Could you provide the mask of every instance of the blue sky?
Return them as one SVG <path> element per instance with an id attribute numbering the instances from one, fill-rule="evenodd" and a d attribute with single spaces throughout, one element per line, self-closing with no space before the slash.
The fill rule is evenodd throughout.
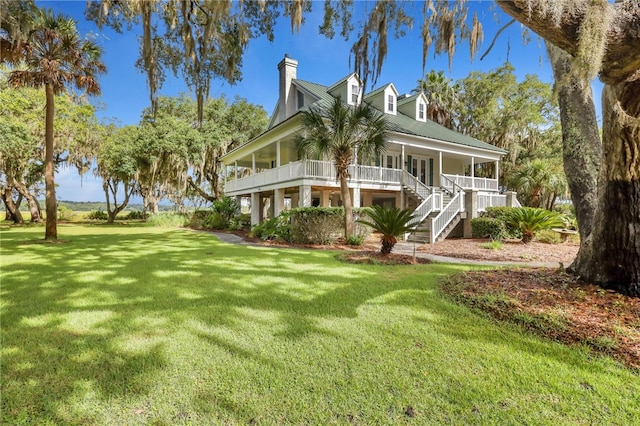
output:
<path id="1" fill-rule="evenodd" d="M 223 96 L 232 100 L 237 94 L 252 103 L 261 105 L 271 114 L 277 100 L 278 92 L 278 76 L 277 65 L 286 53 L 298 61 L 298 78 L 324 84 L 330 85 L 353 71 L 350 56 L 351 42 L 346 42 L 337 35 L 332 41 L 318 34 L 323 1 L 314 1 L 312 14 L 308 16 L 299 33 L 292 33 L 288 18 L 281 18 L 276 28 L 275 40 L 271 43 L 264 37 L 251 41 L 244 58 L 241 81 L 233 87 L 219 79 L 211 83 L 210 97 Z M 98 113 L 101 118 L 116 118 L 122 125 L 138 123 L 142 110 L 150 104 L 145 77 L 134 66 L 139 53 L 138 30 L 119 34 L 107 28 L 100 30 L 84 19 L 85 0 L 38 1 L 40 7 L 47 7 L 77 19 L 80 34 L 94 33 L 96 42 L 104 49 L 103 58 L 109 72 L 100 78 L 102 95 L 92 101 L 103 109 Z M 443 70 L 449 78 L 458 79 L 467 76 L 471 70 L 487 71 L 498 67 L 508 60 L 515 66 L 517 75 L 521 78 L 526 74 L 537 74 L 542 81 L 552 82 L 552 73 L 542 44 L 534 34 L 526 45 L 522 42 L 520 24 L 514 24 L 504 31 L 487 57 L 481 62 L 478 57 L 486 50 L 498 29 L 509 19 L 495 8 L 490 1 L 472 2 L 472 7 L 477 10 L 484 28 L 485 39 L 478 56 L 471 62 L 467 45 L 459 45 L 450 70 L 447 58 L 429 56 L 425 70 Z M 392 81 L 401 94 L 410 92 L 423 75 L 421 53 L 421 38 L 419 28 L 415 28 L 402 39 L 390 40 L 387 58 L 376 87 Z M 56 176 L 58 200 L 101 201 L 105 198 L 99 181 L 89 174 L 81 179 L 73 169 L 61 169 Z M 190 91 L 183 81 L 169 73 L 160 94 L 170 96 Z"/>

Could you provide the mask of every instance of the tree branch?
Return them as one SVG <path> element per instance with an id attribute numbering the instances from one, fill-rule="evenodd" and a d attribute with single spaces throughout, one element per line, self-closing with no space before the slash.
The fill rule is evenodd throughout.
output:
<path id="1" fill-rule="evenodd" d="M 509 22 L 499 29 L 496 33 L 491 43 L 485 52 L 481 57 L 480 60 L 482 61 L 488 54 L 492 49 L 495 43 L 499 36 L 505 29 L 517 21 L 516 20 L 515 18 Z"/>

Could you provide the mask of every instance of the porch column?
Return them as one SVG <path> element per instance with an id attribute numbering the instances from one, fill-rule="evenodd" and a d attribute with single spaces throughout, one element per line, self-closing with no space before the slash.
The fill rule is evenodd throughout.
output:
<path id="1" fill-rule="evenodd" d="M 400 168 L 401 170 L 405 170 L 405 146 L 403 145 L 401 145 L 401 161 Z"/>
<path id="2" fill-rule="evenodd" d="M 251 225 L 255 225 L 260 223 L 261 219 L 261 200 L 260 193 L 256 192 L 251 193 L 251 203 L 250 207 L 251 211 Z"/>
<path id="3" fill-rule="evenodd" d="M 277 141 L 276 144 L 276 167 L 280 167 L 281 163 L 281 158 L 280 160 L 281 152 L 281 145 L 280 141 Z"/>
<path id="4" fill-rule="evenodd" d="M 311 190 L 311 186 L 307 185 L 301 185 L 299 188 L 299 195 L 298 206 L 301 207 L 311 207 L 312 205 Z"/>
<path id="5" fill-rule="evenodd" d="M 361 194 L 363 203 L 363 206 L 368 207 L 372 205 L 372 198 L 373 200 L 372 194 L 373 196 L 372 192 L 368 191 Z"/>
<path id="6" fill-rule="evenodd" d="M 499 188 L 499 160 L 496 160 L 495 163 L 495 174 L 494 178 L 497 180 L 498 190 Z"/>
<path id="7" fill-rule="evenodd" d="M 466 190 L 464 196 L 465 194 L 465 201 L 466 217 L 463 221 L 463 238 L 472 238 L 472 232 L 471 219 L 479 217 L 478 210 L 478 190 L 473 189 L 471 190 Z"/>
<path id="8" fill-rule="evenodd" d="M 291 208 L 295 208 L 299 207 L 299 198 L 300 198 L 298 193 L 295 193 L 291 194 Z"/>
<path id="9" fill-rule="evenodd" d="M 273 207 L 272 196 L 268 196 L 270 197 L 261 197 L 262 207 L 261 209 L 262 213 L 262 218 L 269 217 L 269 218 L 273 218 Z"/>
<path id="10" fill-rule="evenodd" d="M 475 159 L 472 155 L 471 160 L 471 173 L 470 173 L 472 180 L 472 188 L 475 188 L 475 178 L 474 180 L 475 174 Z"/>
<path id="11" fill-rule="evenodd" d="M 251 173 L 252 175 L 256 173 L 256 164 L 255 153 L 252 153 L 252 168 Z"/>
<path id="12" fill-rule="evenodd" d="M 359 208 L 361 205 L 361 195 L 360 188 L 359 186 L 355 186 L 352 191 L 352 204 L 354 208 Z"/>
<path id="13" fill-rule="evenodd" d="M 438 181 L 439 185 L 437 186 L 441 186 L 442 184 L 440 177 L 441 174 L 443 174 L 443 162 L 442 151 L 439 151 L 439 157 L 438 162 L 439 166 Z"/>
<path id="14" fill-rule="evenodd" d="M 234 180 L 237 180 L 238 178 L 238 164 L 236 160 L 234 163 Z"/>
<path id="15" fill-rule="evenodd" d="M 517 207 L 516 203 L 517 197 L 517 193 L 513 191 L 507 191 L 503 193 L 506 197 L 506 206 L 509 207 Z"/>
<path id="16" fill-rule="evenodd" d="M 321 193 L 320 207 L 329 207 L 330 205 L 330 191 L 326 190 L 322 190 Z"/>
<path id="17" fill-rule="evenodd" d="M 275 189 L 274 191 L 273 202 L 274 200 L 273 207 L 273 213 L 274 217 L 278 216 L 284 209 L 284 196 L 285 194 L 284 189 Z"/>

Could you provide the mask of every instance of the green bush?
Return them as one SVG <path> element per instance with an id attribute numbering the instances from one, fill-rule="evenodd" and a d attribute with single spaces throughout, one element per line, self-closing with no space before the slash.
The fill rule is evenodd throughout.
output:
<path id="1" fill-rule="evenodd" d="M 137 210 L 133 210 L 129 212 L 128 213 L 125 217 L 126 220 L 140 220 L 145 219 L 145 213 L 141 211 Z"/>
<path id="2" fill-rule="evenodd" d="M 159 213 L 148 216 L 146 223 L 152 226 L 161 227 L 180 227 L 185 226 L 189 223 L 189 219 L 186 214 L 176 213 Z"/>
<path id="3" fill-rule="evenodd" d="M 211 210 L 195 210 L 191 215 L 189 222 L 189 227 L 196 228 L 196 229 L 200 228 L 204 228 L 204 224 L 206 219 L 211 215 Z"/>
<path id="4" fill-rule="evenodd" d="M 339 238 L 343 233 L 344 209 L 335 207 L 326 208 L 324 207 L 307 207 L 303 208 L 297 208 L 290 211 L 291 222 L 290 233 L 291 242 L 307 244 L 327 244 Z"/>
<path id="5" fill-rule="evenodd" d="M 505 220 L 493 217 L 487 217 L 483 216 L 483 217 L 471 219 L 472 235 L 473 238 L 491 238 L 492 240 L 501 241 L 509 237 L 510 236 Z"/>
<path id="6" fill-rule="evenodd" d="M 540 242 L 548 244 L 558 244 L 562 242 L 561 235 L 557 232 L 550 230 L 541 230 L 536 233 L 535 239 Z"/>
<path id="7" fill-rule="evenodd" d="M 92 220 L 108 220 L 108 215 L 106 212 L 99 210 L 93 210 L 95 211 L 91 211 L 87 216 L 87 219 Z"/>
<path id="8" fill-rule="evenodd" d="M 514 208 L 509 214 L 506 223 L 514 228 L 519 229 L 522 233 L 522 243 L 529 243 L 535 236 L 536 232 L 546 229 L 550 229 L 554 227 L 563 227 L 564 223 L 561 217 L 558 213 L 552 212 L 545 209 L 526 207 Z"/>
<path id="9" fill-rule="evenodd" d="M 285 211 L 278 216 L 253 226 L 250 234 L 255 237 L 264 240 L 277 240 L 290 241 L 290 211 Z"/>
<path id="10" fill-rule="evenodd" d="M 368 219 L 359 219 L 358 222 L 369 226 L 376 231 L 382 233 L 381 242 L 381 254 L 390 254 L 397 241 L 397 237 L 412 231 L 415 227 L 410 223 L 414 220 L 413 209 L 385 208 L 375 204 L 368 209 Z"/>
<path id="11" fill-rule="evenodd" d="M 363 245 L 366 238 L 364 235 L 358 234 L 357 233 L 352 235 L 346 239 L 346 243 L 351 246 L 361 246 Z"/>
<path id="12" fill-rule="evenodd" d="M 58 208 L 58 220 L 63 221 L 70 221 L 74 218 L 74 214 L 73 210 L 66 206 L 62 205 L 61 204 Z"/>
<path id="13" fill-rule="evenodd" d="M 224 230 L 228 227 L 230 221 L 236 216 L 240 214 L 241 207 L 237 200 L 233 197 L 225 196 L 214 201 L 212 208 L 214 212 L 220 216 L 224 222 Z"/>
<path id="14" fill-rule="evenodd" d="M 229 223 L 225 217 L 221 214 L 217 212 L 210 213 L 206 218 L 203 223 L 203 227 L 208 229 L 223 230 L 227 230 Z"/>
<path id="15" fill-rule="evenodd" d="M 507 207 L 501 206 L 503 207 L 487 207 L 485 213 L 481 216 L 484 218 L 494 218 L 499 219 L 504 221 L 508 218 L 510 213 L 514 208 L 512 207 Z"/>

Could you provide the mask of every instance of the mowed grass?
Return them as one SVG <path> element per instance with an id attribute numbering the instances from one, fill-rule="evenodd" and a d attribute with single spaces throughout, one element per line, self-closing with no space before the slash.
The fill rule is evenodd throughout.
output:
<path id="1" fill-rule="evenodd" d="M 0 230 L 2 359 L 1 420 L 3 424 L 259 424 L 528 424 L 532 425 L 637 424 L 640 419 L 640 376 L 607 359 L 591 357 L 586 351 L 544 341 L 488 319 L 442 298 L 437 291 L 437 280 L 462 268 L 444 265 L 381 266 L 340 264 L 332 252 L 237 246 L 221 243 L 209 234 L 175 229 L 126 226 L 62 225 L 59 230 L 62 245 L 25 243 L 43 236 L 43 228 L 13 228 Z"/>

